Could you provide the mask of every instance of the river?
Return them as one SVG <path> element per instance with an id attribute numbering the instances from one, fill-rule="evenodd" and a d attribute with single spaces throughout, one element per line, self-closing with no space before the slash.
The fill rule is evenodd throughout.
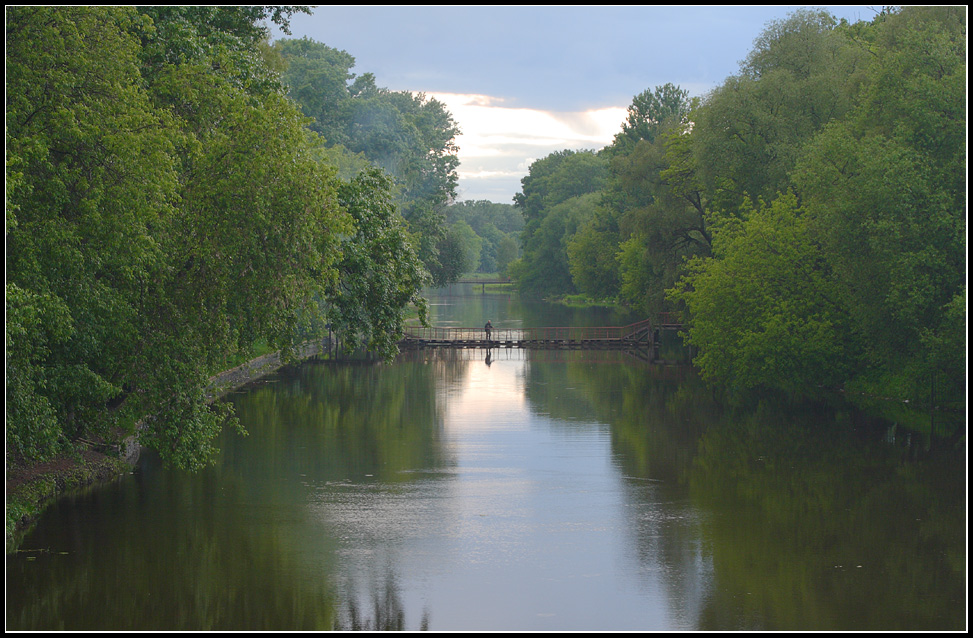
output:
<path id="1" fill-rule="evenodd" d="M 909 630 L 964 629 L 966 621 L 966 450 L 946 447 L 838 403 L 794 406 L 767 398 L 746 408 L 721 405 L 688 366 L 652 364 L 621 352 L 472 350 L 414 351 L 389 364 L 314 361 L 284 370 L 229 397 L 249 435 L 223 434 L 217 464 L 195 474 L 166 469 L 152 453 L 144 453 L 134 474 L 56 503 L 7 559 L 7 630 L 259 630 L 344 629 L 516 630 Z M 433 325 L 510 328 L 559 325 L 619 325 L 640 319 L 603 310 L 568 310 L 466 286 L 430 296 Z M 681 355 L 674 335 L 665 335 L 664 351 L 674 362 Z"/>

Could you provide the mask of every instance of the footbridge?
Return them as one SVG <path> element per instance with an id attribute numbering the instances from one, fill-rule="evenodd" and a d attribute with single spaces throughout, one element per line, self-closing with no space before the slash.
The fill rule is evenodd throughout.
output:
<path id="1" fill-rule="evenodd" d="M 454 328 L 407 326 L 400 346 L 404 349 L 432 347 L 467 348 L 518 348 L 541 349 L 597 349 L 646 347 L 656 343 L 659 329 L 674 329 L 681 327 L 670 317 L 663 317 L 664 323 L 654 322 L 649 319 L 623 326 L 512 328 L 494 328 L 488 333 L 482 328 Z"/>

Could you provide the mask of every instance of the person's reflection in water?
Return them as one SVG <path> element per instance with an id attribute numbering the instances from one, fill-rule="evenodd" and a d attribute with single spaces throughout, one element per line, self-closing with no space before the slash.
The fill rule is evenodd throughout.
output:
<path id="1" fill-rule="evenodd" d="M 492 351 L 488 350 L 486 355 L 485 362 L 488 367 L 491 365 L 492 361 Z"/>

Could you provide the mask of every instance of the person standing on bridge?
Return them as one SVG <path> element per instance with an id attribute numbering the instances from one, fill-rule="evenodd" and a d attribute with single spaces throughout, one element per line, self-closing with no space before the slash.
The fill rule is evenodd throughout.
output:
<path id="1" fill-rule="evenodd" d="M 486 340 L 489 342 L 491 338 L 492 326 L 492 324 L 490 320 L 488 320 L 485 325 L 484 329 L 486 334 Z"/>

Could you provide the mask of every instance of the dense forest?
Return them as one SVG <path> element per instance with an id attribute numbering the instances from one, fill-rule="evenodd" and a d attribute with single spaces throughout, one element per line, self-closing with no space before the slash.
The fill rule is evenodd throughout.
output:
<path id="1" fill-rule="evenodd" d="M 651 317 L 662 311 L 681 312 L 689 344 L 698 350 L 695 363 L 705 378 L 731 392 L 767 388 L 800 395 L 837 387 L 851 394 L 891 397 L 928 408 L 965 405 L 966 336 L 966 28 L 964 7 L 908 7 L 884 10 L 869 22 L 838 22 L 826 11 L 800 10 L 767 26 L 736 74 L 700 99 L 669 83 L 636 95 L 614 143 L 597 151 L 559 151 L 532 164 L 514 201 L 524 215 L 523 256 L 508 267 L 524 293 L 548 297 L 578 294 L 632 305 Z"/>
<path id="2" fill-rule="evenodd" d="M 80 443 L 110 439 L 145 419 L 140 439 L 178 467 L 198 468 L 212 458 L 214 437 L 233 419 L 224 406 L 212 410 L 203 403 L 207 379 L 258 346 L 285 351 L 332 328 L 344 342 L 392 356 L 409 306 L 424 310 L 421 287 L 461 275 L 445 210 L 455 197 L 458 128 L 440 104 L 420 96 L 377 88 L 373 75 L 353 76 L 351 56 L 308 41 L 269 42 L 269 22 L 286 30 L 298 7 L 31 7 L 6 9 L 7 168 L 6 179 L 6 458 L 12 464 L 46 460 Z"/>
<path id="3" fill-rule="evenodd" d="M 378 88 L 373 73 L 354 74 L 355 58 L 348 53 L 306 38 L 277 40 L 273 46 L 288 94 L 300 107 L 303 113 L 312 119 L 309 128 L 319 135 L 321 156 L 339 168 L 339 176 L 350 178 L 365 166 L 381 167 L 394 181 L 394 201 L 410 230 L 420 239 L 419 255 L 435 286 L 442 286 L 469 272 L 495 272 L 519 255 L 518 236 L 523 226 L 522 216 L 512 205 L 481 201 L 454 202 L 458 161 L 454 139 L 460 130 L 440 102 L 411 93 Z"/>

